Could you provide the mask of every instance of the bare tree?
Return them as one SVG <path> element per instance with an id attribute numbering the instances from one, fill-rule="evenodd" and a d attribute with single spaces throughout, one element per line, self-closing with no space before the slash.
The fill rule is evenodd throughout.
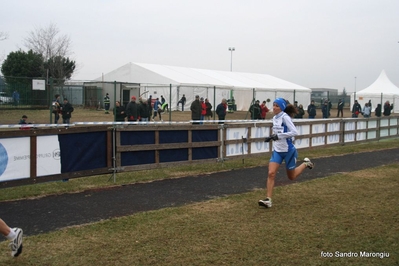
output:
<path id="1" fill-rule="evenodd" d="M 8 37 L 8 33 L 4 32 L 0 32 L 0 41 L 6 40 Z"/>
<path id="2" fill-rule="evenodd" d="M 29 33 L 28 37 L 24 39 L 24 43 L 27 48 L 32 50 L 37 53 L 41 54 L 45 60 L 47 60 L 55 56 L 68 57 L 71 53 L 71 42 L 69 36 L 65 35 L 59 35 L 60 32 L 56 24 L 50 23 L 47 28 L 37 28 Z"/>
<path id="3" fill-rule="evenodd" d="M 70 78 L 73 72 L 68 71 L 64 71 L 65 67 L 65 60 L 70 61 L 69 56 L 72 54 L 71 49 L 71 41 L 68 35 L 61 35 L 59 30 L 56 24 L 51 23 L 45 28 L 37 28 L 29 33 L 28 37 L 24 39 L 24 43 L 27 48 L 33 50 L 33 51 L 42 55 L 45 61 L 45 67 L 47 70 L 47 77 L 52 77 L 56 79 L 55 82 L 59 83 L 63 83 L 64 80 Z M 72 64 L 75 64 L 74 60 Z"/>

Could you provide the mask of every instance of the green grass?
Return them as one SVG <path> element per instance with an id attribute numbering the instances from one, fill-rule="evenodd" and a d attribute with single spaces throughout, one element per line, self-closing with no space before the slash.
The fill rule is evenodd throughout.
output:
<path id="1" fill-rule="evenodd" d="M 264 190 L 258 190 L 251 192 L 178 207 L 140 213 L 134 215 L 61 230 L 50 233 L 24 238 L 24 253 L 17 259 L 10 258 L 6 242 L 0 243 L 0 250 L 4 251 L 0 258 L 0 265 L 399 265 L 399 199 L 397 195 L 399 184 L 397 176 L 399 165 L 395 164 L 383 167 L 379 167 L 275 188 L 274 205 L 271 209 L 257 207 L 257 200 L 264 196 Z M 354 252 L 360 256 L 360 252 L 382 252 L 389 253 L 389 258 L 323 258 L 320 252 L 337 252 Z"/>

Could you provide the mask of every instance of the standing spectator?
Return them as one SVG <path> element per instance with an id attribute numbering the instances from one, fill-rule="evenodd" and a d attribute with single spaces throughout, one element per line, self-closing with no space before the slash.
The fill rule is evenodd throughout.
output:
<path id="1" fill-rule="evenodd" d="M 126 113 L 125 110 L 124 106 L 121 105 L 120 101 L 116 101 L 115 104 L 114 113 L 115 117 L 115 121 L 118 122 L 125 122 Z"/>
<path id="2" fill-rule="evenodd" d="M 52 113 L 54 113 L 54 117 L 55 117 L 54 123 L 57 124 L 60 117 L 61 109 L 62 106 L 60 102 L 60 95 L 58 94 L 56 94 L 52 103 Z"/>
<path id="3" fill-rule="evenodd" d="M 104 104 L 105 114 L 109 114 L 110 102 L 109 94 L 107 92 L 106 95 L 104 98 Z"/>
<path id="4" fill-rule="evenodd" d="M 154 118 L 157 116 L 158 112 L 158 107 L 159 109 L 161 105 L 161 101 L 160 103 L 159 98 L 156 98 L 156 100 L 153 107 L 153 112 L 152 121 L 154 121 Z"/>
<path id="5" fill-rule="evenodd" d="M 343 99 L 339 99 L 339 101 L 337 107 L 338 110 L 336 118 L 337 117 L 339 117 L 340 113 L 342 118 L 343 116 L 343 112 L 344 102 L 341 100 Z"/>
<path id="6" fill-rule="evenodd" d="M 206 113 L 205 115 L 207 120 L 211 120 L 212 116 L 213 116 L 212 111 L 212 106 L 208 99 L 208 98 L 205 99 L 206 109 Z"/>
<path id="7" fill-rule="evenodd" d="M 147 122 L 149 121 L 149 117 L 152 115 L 151 110 L 146 99 L 143 99 L 142 102 L 139 107 L 140 107 L 140 114 L 141 121 Z"/>
<path id="8" fill-rule="evenodd" d="M 15 257 L 19 256 L 22 252 L 23 246 L 22 244 L 23 240 L 23 230 L 20 228 L 10 228 L 1 218 L 0 221 L 0 232 L 6 239 L 10 241 L 9 247 L 11 248 L 11 257 Z"/>
<path id="9" fill-rule="evenodd" d="M 250 109 L 249 110 L 251 114 L 251 118 L 252 120 L 261 119 L 261 109 L 259 103 L 261 102 L 258 100 L 256 100 L 254 104 L 250 106 Z"/>
<path id="10" fill-rule="evenodd" d="M 365 118 L 369 118 L 371 114 L 371 109 L 368 103 L 365 103 L 365 106 L 363 108 L 362 113 Z"/>
<path id="11" fill-rule="evenodd" d="M 261 114 L 261 119 L 264 119 L 262 120 L 266 119 L 267 114 L 269 111 L 268 107 L 266 105 L 266 101 L 263 101 L 261 105 L 260 104 Z"/>
<path id="12" fill-rule="evenodd" d="M 368 104 L 371 110 L 372 110 L 372 104 L 370 99 L 368 103 Z"/>
<path id="13" fill-rule="evenodd" d="M 353 118 L 357 118 L 358 116 L 362 111 L 361 105 L 359 104 L 357 100 L 356 99 L 354 105 L 353 103 L 352 112 L 352 116 Z"/>
<path id="14" fill-rule="evenodd" d="M 302 119 L 304 114 L 305 114 L 305 112 L 303 108 L 303 105 L 301 104 L 300 103 L 298 107 L 297 105 L 297 115 L 296 113 L 295 118 Z"/>
<path id="15" fill-rule="evenodd" d="M 152 115 L 153 110 L 152 101 L 152 95 L 150 95 L 147 102 L 148 104 L 148 106 L 150 110 L 150 118 Z"/>
<path id="16" fill-rule="evenodd" d="M 377 106 L 375 110 L 375 116 L 380 117 L 381 117 L 381 115 L 382 109 L 381 104 L 377 104 Z"/>
<path id="17" fill-rule="evenodd" d="M 206 104 L 203 97 L 200 98 L 201 107 L 201 111 L 200 122 L 201 120 L 200 124 L 203 124 L 203 120 L 204 120 L 206 113 Z"/>
<path id="18" fill-rule="evenodd" d="M 328 101 L 326 100 L 323 105 L 322 108 L 322 110 L 323 118 L 329 118 L 330 115 L 328 105 Z"/>
<path id="19" fill-rule="evenodd" d="M 307 109 L 308 117 L 310 119 L 314 119 L 316 116 L 316 108 L 314 100 L 312 100 L 310 106 L 309 104 Z"/>
<path id="20" fill-rule="evenodd" d="M 193 124 L 199 124 L 199 121 L 201 117 L 202 107 L 200 100 L 200 98 L 198 94 L 197 96 L 196 94 L 195 99 L 191 104 L 190 108 L 191 112 L 191 119 L 193 120 Z"/>
<path id="21" fill-rule="evenodd" d="M 139 120 L 139 108 L 137 103 L 136 102 L 136 96 L 132 96 L 131 99 L 131 100 L 128 104 L 126 108 L 126 113 L 128 121 L 129 122 L 137 122 L 135 121 Z"/>
<path id="22" fill-rule="evenodd" d="M 391 106 L 389 101 L 386 101 L 384 105 L 384 109 L 383 114 L 385 116 L 390 116 L 391 112 L 392 108 L 393 110 L 393 106 L 392 104 Z"/>
<path id="23" fill-rule="evenodd" d="M 217 107 L 216 109 L 216 113 L 218 116 L 219 124 L 223 124 L 226 116 L 227 106 L 227 101 L 224 97 L 221 102 Z"/>
<path id="24" fill-rule="evenodd" d="M 184 93 L 182 97 L 178 102 L 177 105 L 178 108 L 179 104 L 182 104 L 182 111 L 184 111 L 184 107 L 186 102 L 186 98 Z"/>
<path id="25" fill-rule="evenodd" d="M 19 104 L 20 99 L 20 95 L 18 91 L 16 90 L 15 89 L 12 95 L 13 100 L 13 104 L 14 106 L 18 106 Z"/>
<path id="26" fill-rule="evenodd" d="M 67 98 L 64 98 L 63 103 L 64 101 L 62 108 L 62 112 L 63 124 L 70 124 L 71 114 L 74 110 L 74 109 L 70 103 L 69 102 Z"/>

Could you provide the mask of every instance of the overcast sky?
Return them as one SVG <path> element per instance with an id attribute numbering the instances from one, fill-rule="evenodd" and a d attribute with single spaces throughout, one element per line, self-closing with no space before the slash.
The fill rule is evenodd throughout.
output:
<path id="1" fill-rule="evenodd" d="M 341 90 L 345 87 L 348 92 L 365 88 L 373 83 L 383 69 L 394 84 L 399 87 L 399 0 L 393 0 L 142 0 L 72 0 L 66 1 L 34 0 L 1 0 L 0 19 L 0 32 L 7 32 L 10 38 L 0 42 L 0 57 L 20 48 L 26 50 L 22 42 L 34 28 L 47 28 L 51 22 L 56 24 L 62 35 L 68 35 L 72 42 L 73 58 L 79 66 L 78 72 L 73 75 L 73 80 L 92 80 L 130 62 L 158 64 L 186 67 L 230 71 L 231 63 L 231 52 L 227 49 L 233 46 L 232 61 L 233 71 L 269 74 L 303 86 L 313 88 L 333 88 Z"/>

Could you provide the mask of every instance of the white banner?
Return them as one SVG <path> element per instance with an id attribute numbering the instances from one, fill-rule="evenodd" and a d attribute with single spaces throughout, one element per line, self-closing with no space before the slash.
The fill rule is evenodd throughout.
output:
<path id="1" fill-rule="evenodd" d="M 45 90 L 45 80 L 34 80 L 33 78 L 32 83 L 32 90 Z"/>
<path id="2" fill-rule="evenodd" d="M 20 138 L 8 138 L 0 139 L 0 182 L 4 181 L 22 179 L 30 177 L 30 137 L 24 137 Z M 57 135 L 53 135 L 49 136 L 37 136 L 37 177 L 55 174 L 60 174 L 61 172 L 60 149 Z"/>

